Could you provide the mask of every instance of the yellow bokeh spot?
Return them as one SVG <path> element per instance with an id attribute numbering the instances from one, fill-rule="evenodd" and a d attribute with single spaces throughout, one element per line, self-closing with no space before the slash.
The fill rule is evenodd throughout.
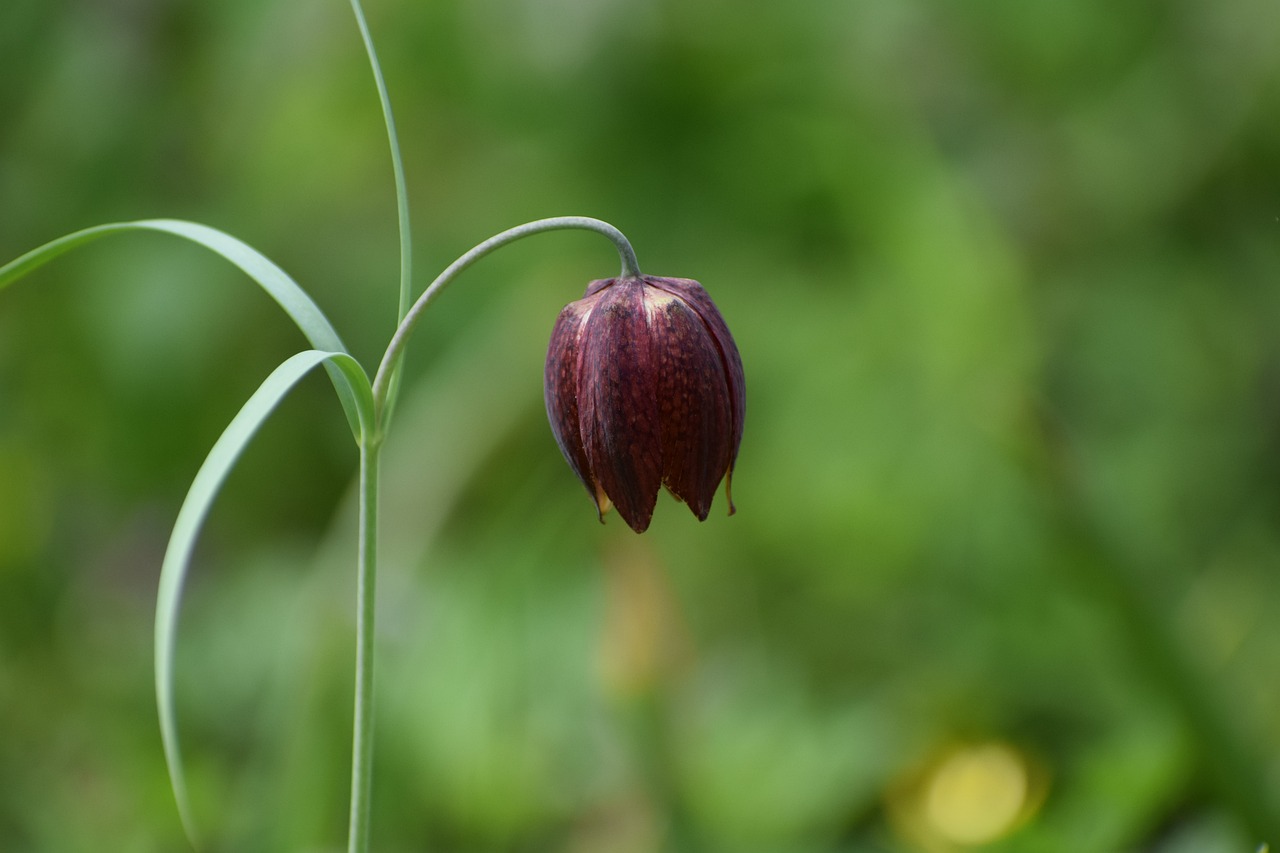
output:
<path id="1" fill-rule="evenodd" d="M 1030 785 L 1028 770 L 1020 755 L 1005 744 L 989 743 L 956 750 L 939 763 L 925 782 L 922 804 L 925 818 L 935 832 L 954 844 L 973 846 L 989 843 L 1012 829 L 1023 812 L 1028 800 Z"/>

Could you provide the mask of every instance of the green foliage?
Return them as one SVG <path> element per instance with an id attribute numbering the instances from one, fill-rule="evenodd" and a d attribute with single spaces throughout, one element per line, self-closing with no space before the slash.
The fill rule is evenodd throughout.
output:
<path id="1" fill-rule="evenodd" d="M 751 9 L 724 2 L 562 4 L 451 1 L 370 8 L 401 124 L 420 266 L 434 270 L 494 229 L 548 213 L 585 212 L 617 222 L 637 244 L 648 271 L 701 279 L 731 324 L 747 365 L 748 423 L 733 488 L 739 514 L 699 525 L 665 500 L 640 544 L 615 517 L 603 528 L 557 453 L 540 411 L 540 363 L 556 309 L 615 268 L 613 256 L 567 236 L 506 250 L 435 307 L 414 342 L 384 473 L 381 671 L 374 849 L 643 850 L 674 837 L 682 850 L 943 850 L 918 802 L 956 744 L 1011 743 L 1029 768 L 1028 813 L 992 851 L 1255 850 L 1265 839 L 1247 829 L 1250 797 L 1276 815 L 1280 658 L 1275 411 L 1280 265 L 1280 58 L 1273 46 L 1280 8 L 1269 0 L 1201 4 L 818 2 Z M 150 614 L 167 531 L 207 448 L 269 370 L 299 348 L 296 336 L 204 256 L 129 236 L 41 269 L 0 299 L 0 849 L 169 851 L 182 845 L 152 708 Z M 396 319 L 396 216 L 376 102 L 344 4 L 144 3 L 68 8 L 19 0 L 0 12 L 0 260 L 82 224 L 160 214 L 216 223 L 262 248 L 306 285 L 363 360 L 379 350 Z M 195 554 L 174 678 L 194 813 L 218 848 L 251 851 L 335 847 L 346 823 L 355 505 L 342 503 L 354 457 L 327 390 L 305 379 L 245 452 Z M 1185 693 L 1199 696 L 1241 754 L 1226 754 L 1186 710 Z"/>

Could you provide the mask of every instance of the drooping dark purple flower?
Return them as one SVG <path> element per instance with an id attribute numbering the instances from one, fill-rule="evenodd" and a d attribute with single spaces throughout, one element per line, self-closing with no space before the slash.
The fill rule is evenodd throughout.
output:
<path id="1" fill-rule="evenodd" d="M 726 324 L 704 288 L 694 280 L 643 276 L 592 281 L 582 298 L 563 308 L 554 327 L 545 368 L 545 404 L 554 435 L 564 456 L 596 502 L 601 519 L 612 504 L 635 532 L 647 530 L 662 484 L 704 521 L 722 477 L 731 515 L 734 511 L 730 490 L 731 475 L 741 441 L 745 411 L 744 376 L 740 356 Z"/>

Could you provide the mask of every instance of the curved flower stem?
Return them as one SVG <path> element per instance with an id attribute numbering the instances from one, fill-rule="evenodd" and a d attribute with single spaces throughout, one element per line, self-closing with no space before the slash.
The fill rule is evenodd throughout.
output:
<path id="1" fill-rule="evenodd" d="M 378 480 L 381 445 L 376 435 L 370 435 L 360 444 L 357 588 L 356 682 L 353 731 L 351 804 L 348 853 L 364 853 L 368 848 L 370 813 L 373 747 L 373 655 L 375 639 L 377 538 L 378 522 Z"/>
<path id="2" fill-rule="evenodd" d="M 634 251 L 626 237 L 609 223 L 586 217 L 559 217 L 526 223 L 489 238 L 453 262 L 432 283 L 404 314 L 386 350 L 373 383 L 374 427 L 363 434 L 360 446 L 359 515 L 359 551 L 357 571 L 357 642 L 349 853 L 364 853 L 368 851 L 373 747 L 373 657 L 375 637 L 378 491 L 380 451 L 396 383 L 397 369 L 409 336 L 425 308 L 464 269 L 491 252 L 515 240 L 544 231 L 575 229 L 594 231 L 611 239 L 620 254 L 622 277 L 638 277 L 640 272 Z"/>
<path id="3" fill-rule="evenodd" d="M 603 221 L 587 217 L 574 217 L 570 216 L 545 219 L 529 222 L 500 233 L 479 244 L 457 259 L 431 283 L 408 311 L 393 335 L 379 367 L 373 383 L 374 403 L 379 432 L 386 427 L 383 421 L 391 379 L 409 337 L 423 311 L 458 274 L 484 256 L 505 245 L 530 235 L 547 231 L 573 229 L 593 231 L 609 238 L 618 250 L 621 261 L 621 277 L 640 277 L 640 271 L 634 251 L 628 240 L 617 228 Z"/>

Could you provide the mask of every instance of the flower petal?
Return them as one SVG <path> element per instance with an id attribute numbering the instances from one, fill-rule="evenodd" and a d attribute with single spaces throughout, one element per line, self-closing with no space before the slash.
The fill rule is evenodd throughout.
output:
<path id="1" fill-rule="evenodd" d="M 728 388 L 731 414 L 731 450 L 728 468 L 725 478 L 730 514 L 734 512 L 730 489 L 731 478 L 742 437 L 745 418 L 745 379 L 742 361 L 734 340 L 723 318 L 706 290 L 696 280 L 647 276 L 643 279 L 647 284 L 679 297 L 691 306 L 708 330 L 718 349 Z"/>
<path id="2" fill-rule="evenodd" d="M 580 340 L 585 319 L 589 316 L 596 300 L 583 299 L 567 305 L 558 316 L 552 334 L 544 370 L 544 400 L 548 418 L 556 441 L 565 459 L 592 496 L 596 498 L 596 489 L 582 440 L 577 396 L 578 376 L 580 368 Z M 600 514 L 605 510 L 597 502 Z"/>
<path id="3" fill-rule="evenodd" d="M 643 284 L 637 279 L 622 279 L 600 293 L 599 300 L 583 326 L 578 392 L 578 402 L 584 447 L 592 475 L 629 526 L 638 533 L 646 530 L 650 522 L 662 478 L 662 467 L 655 375 L 643 296 Z"/>
<path id="4" fill-rule="evenodd" d="M 700 520 L 705 520 L 721 479 L 726 475 L 731 461 L 730 394 L 718 346 L 695 309 L 682 298 L 667 291 L 649 288 L 646 295 L 655 366 L 664 483 L 676 498 L 683 500 Z"/>

